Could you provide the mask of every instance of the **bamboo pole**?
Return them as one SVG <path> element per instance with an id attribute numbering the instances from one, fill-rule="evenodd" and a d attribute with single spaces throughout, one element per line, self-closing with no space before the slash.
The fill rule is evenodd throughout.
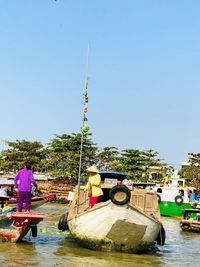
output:
<path id="1" fill-rule="evenodd" d="M 89 56 L 90 48 L 88 44 L 87 51 L 86 63 L 85 74 L 84 91 L 84 102 L 83 115 L 82 119 L 81 136 L 80 153 L 79 165 L 78 178 L 78 190 L 77 205 L 76 214 L 78 214 L 79 203 L 80 193 L 80 182 L 81 174 L 82 162 L 83 148 L 84 134 L 83 127 L 85 124 L 85 120 L 86 116 L 85 115 L 88 111 L 88 74 Z"/>

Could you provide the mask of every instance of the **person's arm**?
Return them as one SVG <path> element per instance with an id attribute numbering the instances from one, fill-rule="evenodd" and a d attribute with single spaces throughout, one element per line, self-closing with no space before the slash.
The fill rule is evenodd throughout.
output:
<path id="1" fill-rule="evenodd" d="M 18 184 L 19 176 L 19 172 L 18 172 L 15 177 L 14 180 L 14 185 L 15 189 L 18 189 Z"/>
<path id="2" fill-rule="evenodd" d="M 91 187 L 91 183 L 90 178 L 89 178 L 87 183 L 85 187 L 85 191 L 90 191 Z"/>
<path id="3" fill-rule="evenodd" d="M 31 184 L 33 184 L 36 188 L 37 186 L 37 184 L 35 180 L 32 172 L 31 173 Z"/>

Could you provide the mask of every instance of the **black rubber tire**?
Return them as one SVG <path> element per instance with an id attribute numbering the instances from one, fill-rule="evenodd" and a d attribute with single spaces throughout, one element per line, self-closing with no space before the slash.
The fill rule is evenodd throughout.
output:
<path id="1" fill-rule="evenodd" d="M 129 188 L 124 185 L 117 185 L 115 186 L 110 190 L 109 195 L 110 199 L 114 204 L 119 205 L 123 205 L 129 202 L 131 194 Z M 119 192 L 123 192 L 127 195 L 126 196 L 123 200 L 120 201 L 115 198 L 115 194 Z"/>
<path id="2" fill-rule="evenodd" d="M 157 196 L 158 203 L 162 202 L 161 201 L 161 197 L 158 193 Z"/>
<path id="3" fill-rule="evenodd" d="M 190 224 L 187 222 L 185 222 L 181 224 L 181 228 L 182 230 L 186 230 L 186 231 L 190 230 Z"/>
<path id="4" fill-rule="evenodd" d="M 162 225 L 159 233 L 156 239 L 157 244 L 163 246 L 165 243 L 166 235 L 165 230 L 163 226 Z"/>
<path id="5" fill-rule="evenodd" d="M 175 202 L 177 205 L 181 205 L 183 202 L 183 197 L 179 195 L 175 197 Z"/>
<path id="6" fill-rule="evenodd" d="M 68 230 L 67 219 L 67 214 L 65 213 L 63 214 L 62 214 L 58 223 L 58 229 L 62 231 L 64 231 Z"/>
<path id="7" fill-rule="evenodd" d="M 33 237 L 37 237 L 37 225 L 33 225 L 35 226 L 31 226 L 31 233 Z"/>

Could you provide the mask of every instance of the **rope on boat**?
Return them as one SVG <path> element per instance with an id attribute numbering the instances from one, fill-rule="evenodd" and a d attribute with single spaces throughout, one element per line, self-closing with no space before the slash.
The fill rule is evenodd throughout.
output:
<path id="1" fill-rule="evenodd" d="M 81 137 L 80 154 L 79 166 L 78 179 L 78 188 L 77 205 L 76 214 L 78 214 L 79 203 L 80 193 L 80 181 L 81 175 L 82 161 L 83 147 L 83 143 L 84 135 L 89 129 L 85 122 L 87 121 L 86 113 L 88 112 L 88 73 L 89 55 L 90 49 L 89 44 L 87 50 L 86 67 L 85 76 L 84 93 L 84 104 L 82 122 L 81 133 Z"/>

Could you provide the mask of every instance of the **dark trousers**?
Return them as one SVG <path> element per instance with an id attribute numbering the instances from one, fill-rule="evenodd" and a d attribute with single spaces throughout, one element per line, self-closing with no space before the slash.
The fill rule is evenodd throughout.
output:
<path id="1" fill-rule="evenodd" d="M 24 199 L 25 201 L 26 211 L 30 211 L 31 205 L 31 192 L 29 192 L 19 191 L 18 198 L 18 211 L 21 212 L 22 212 L 23 205 Z"/>

